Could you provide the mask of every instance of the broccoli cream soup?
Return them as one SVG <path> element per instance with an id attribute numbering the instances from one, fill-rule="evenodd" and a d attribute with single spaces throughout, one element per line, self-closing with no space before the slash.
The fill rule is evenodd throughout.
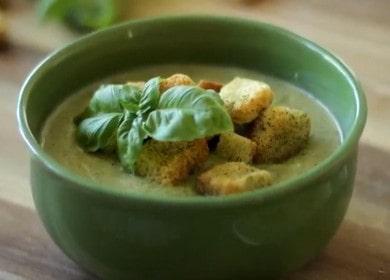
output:
<path id="1" fill-rule="evenodd" d="M 119 188 L 125 192 L 140 192 L 161 195 L 188 196 L 199 195 L 195 190 L 196 180 L 200 173 L 217 163 L 226 162 L 218 156 L 211 153 L 204 165 L 182 183 L 174 186 L 162 185 L 144 177 L 135 176 L 124 170 L 116 155 L 102 152 L 92 153 L 85 152 L 78 144 L 75 137 L 77 128 L 74 122 L 74 118 L 82 113 L 88 105 L 93 93 L 101 84 L 114 83 L 124 83 L 128 81 L 146 81 L 155 76 L 168 77 L 175 73 L 184 73 L 189 76 L 195 81 L 204 80 L 216 81 L 226 84 L 236 77 L 240 77 L 264 82 L 270 86 L 274 94 L 272 106 L 281 105 L 304 111 L 310 119 L 311 124 L 310 137 L 305 148 L 298 153 L 279 163 L 269 163 L 253 164 L 253 166 L 269 172 L 272 176 L 274 184 L 301 174 L 316 165 L 330 155 L 340 143 L 341 135 L 336 122 L 327 109 L 306 92 L 284 81 L 258 73 L 238 68 L 214 66 L 194 65 L 160 65 L 139 68 L 105 80 L 90 86 L 70 96 L 51 114 L 44 126 L 41 135 L 41 144 L 45 151 L 58 161 L 66 168 L 80 175 L 111 188 Z"/>

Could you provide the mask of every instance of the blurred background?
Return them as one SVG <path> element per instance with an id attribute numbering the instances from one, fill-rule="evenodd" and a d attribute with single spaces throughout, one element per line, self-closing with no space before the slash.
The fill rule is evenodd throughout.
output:
<path id="1" fill-rule="evenodd" d="M 169 14 L 186 14 L 197 13 L 239 16 L 252 19 L 270 22 L 289 29 L 318 43 L 340 56 L 356 73 L 366 90 L 370 108 L 368 124 L 363 137 L 364 141 L 390 150 L 390 141 L 387 141 L 390 128 L 383 120 L 390 120 L 389 100 L 390 38 L 390 1 L 386 0 L 367 1 L 361 0 L 347 0 L 343 1 L 333 0 L 206 0 L 188 1 L 176 0 L 37 0 L 0 0 L 0 40 L 3 51 L 0 55 L 0 75 L 2 83 L 7 81 L 7 75 L 16 74 L 9 71 L 3 74 L 4 67 L 18 68 L 13 71 L 20 71 L 19 82 L 31 67 L 49 52 L 67 43 L 88 32 L 130 19 Z M 20 57 L 21 61 L 9 61 Z M 10 48 L 5 52 L 6 44 Z"/>
<path id="2" fill-rule="evenodd" d="M 89 279 L 56 248 L 48 238 L 36 217 L 29 188 L 28 155 L 17 129 L 15 114 L 16 102 L 19 89 L 26 76 L 38 62 L 55 49 L 61 47 L 86 33 L 123 21 L 145 17 L 170 14 L 197 14 L 228 15 L 269 22 L 286 28 L 316 42 L 338 55 L 356 72 L 367 94 L 369 112 L 367 125 L 362 138 L 355 192 L 345 222 L 328 249 L 318 260 L 291 277 L 291 279 L 390 279 L 390 64 L 390 0 L 369 1 L 365 0 L 199 0 L 46 0 L 0 0 L 0 215 L 0 279 Z"/>

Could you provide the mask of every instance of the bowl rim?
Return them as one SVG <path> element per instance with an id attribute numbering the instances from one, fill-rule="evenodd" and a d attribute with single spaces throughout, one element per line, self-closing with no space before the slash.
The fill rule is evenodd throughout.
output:
<path id="1" fill-rule="evenodd" d="M 367 114 L 366 98 L 360 83 L 351 69 L 338 57 L 310 40 L 285 29 L 269 23 L 228 16 L 192 15 L 184 16 L 162 16 L 133 20 L 91 33 L 78 39 L 51 53 L 33 69 L 24 82 L 20 91 L 17 106 L 17 115 L 19 130 L 32 155 L 38 159 L 50 170 L 60 177 L 72 183 L 68 186 L 76 189 L 81 192 L 88 192 L 117 200 L 122 200 L 127 203 L 144 203 L 163 206 L 190 207 L 233 207 L 237 205 L 258 203 L 273 200 L 294 192 L 300 191 L 312 182 L 328 172 L 352 152 L 356 147 L 366 122 Z M 65 57 L 68 50 L 93 41 L 115 32 L 140 24 L 144 25 L 156 23 L 163 24 L 169 22 L 181 22 L 179 21 L 207 22 L 212 23 L 240 25 L 244 28 L 261 28 L 271 30 L 298 41 L 322 56 L 335 66 L 344 76 L 350 84 L 353 90 L 357 112 L 350 132 L 332 154 L 318 164 L 302 174 L 276 184 L 269 188 L 263 188 L 248 192 L 224 196 L 198 196 L 182 197 L 148 194 L 137 192 L 131 192 L 117 188 L 111 188 L 105 184 L 98 183 L 67 169 L 45 152 L 32 133 L 28 125 L 26 109 L 29 96 L 29 91 L 32 86 L 45 72 L 46 67 L 61 57 Z"/>

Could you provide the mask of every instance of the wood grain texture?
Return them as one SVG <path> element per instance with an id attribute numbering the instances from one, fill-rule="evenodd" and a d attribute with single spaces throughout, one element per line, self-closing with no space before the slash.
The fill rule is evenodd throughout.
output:
<path id="1" fill-rule="evenodd" d="M 355 191 L 345 220 L 340 229 L 325 251 L 315 260 L 302 269 L 288 276 L 286 280 L 309 280 L 390 279 L 390 140 L 390 34 L 390 0 L 367 1 L 363 0 L 260 0 L 200 0 L 196 1 L 166 0 L 141 1 L 129 0 L 129 9 L 123 12 L 133 18 L 165 14 L 208 13 L 224 15 L 233 15 L 270 22 L 287 28 L 319 43 L 342 57 L 357 73 L 366 91 L 369 108 L 368 123 L 362 138 Z M 34 210 L 29 188 L 28 155 L 17 129 L 15 110 L 18 91 L 28 72 L 50 51 L 74 39 L 76 35 L 58 24 L 42 24 L 37 21 L 33 7 L 33 0 L 12 0 L 5 14 L 10 49 L 0 52 L 0 232 L 0 279 L 14 280 L 25 279 L 95 279 L 82 271 L 55 246 L 43 229 Z"/>

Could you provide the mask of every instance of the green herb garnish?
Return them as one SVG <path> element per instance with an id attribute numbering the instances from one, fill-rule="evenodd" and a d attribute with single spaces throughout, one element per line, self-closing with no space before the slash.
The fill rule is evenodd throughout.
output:
<path id="1" fill-rule="evenodd" d="M 77 140 L 84 150 L 92 152 L 114 148 L 124 168 L 130 172 L 134 172 L 134 167 L 145 140 L 151 138 L 160 141 L 190 141 L 223 133 L 233 131 L 232 121 L 218 94 L 211 90 L 207 90 L 194 86 L 176 86 L 167 90 L 164 94 L 160 95 L 160 78 L 156 77 L 147 82 L 143 90 L 131 85 L 104 85 L 96 91 L 84 113 L 76 118 L 75 122 L 78 127 L 77 132 Z"/>

